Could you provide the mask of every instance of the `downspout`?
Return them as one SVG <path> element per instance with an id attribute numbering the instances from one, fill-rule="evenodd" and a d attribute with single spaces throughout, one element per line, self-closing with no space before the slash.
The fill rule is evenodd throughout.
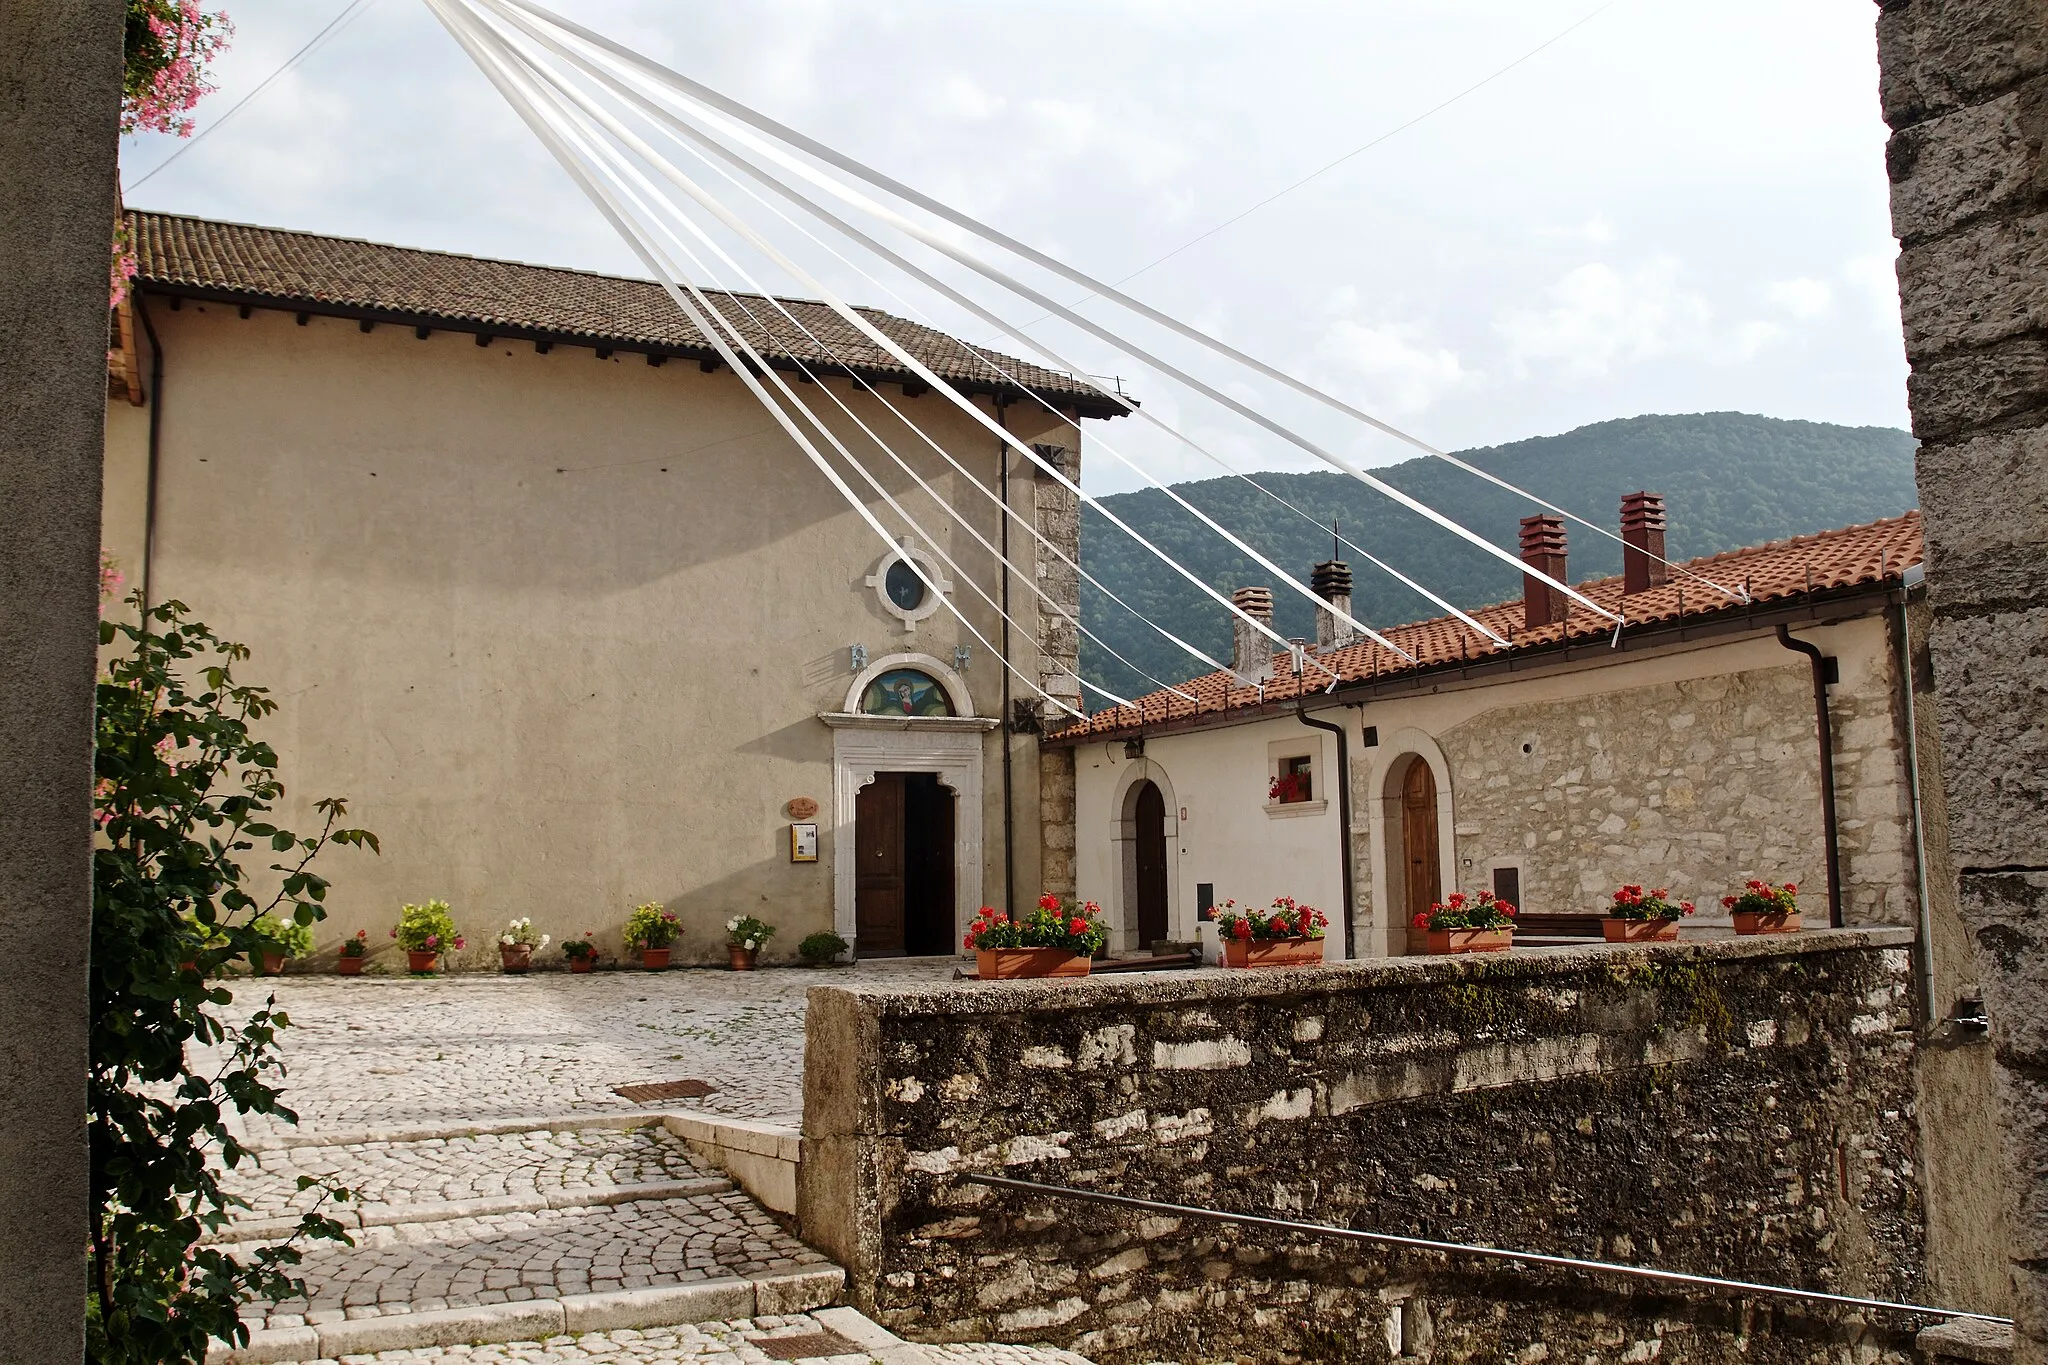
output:
<path id="1" fill-rule="evenodd" d="M 1336 786 L 1339 816 L 1340 867 L 1344 912 L 1341 918 L 1343 958 L 1348 959 L 1355 957 L 1351 924 L 1355 909 L 1351 803 L 1350 797 L 1351 779 L 1348 754 L 1348 734 L 1346 725 L 1313 719 L 1302 706 L 1297 708 L 1297 719 L 1306 726 L 1330 732 L 1336 736 L 1337 764 Z"/>
<path id="2" fill-rule="evenodd" d="M 1920 774 L 1917 756 L 1917 726 L 1914 693 L 1914 668 L 1908 608 L 1912 588 L 1924 580 L 1924 567 L 1917 565 L 1908 568 L 1902 578 L 1902 588 L 1897 610 L 1899 634 L 1899 674 L 1906 734 L 1905 751 L 1915 856 L 1917 903 L 1917 941 L 1916 964 L 1923 1007 L 1923 1028 L 1932 1029 L 1936 1020 L 1935 981 L 1932 941 L 1931 906 L 1929 897 Z"/>
<path id="3" fill-rule="evenodd" d="M 1004 913 L 1015 916 L 1015 894 L 1013 750 L 1014 740 L 1011 659 L 1012 646 L 1011 629 L 1010 514 L 1009 508 L 1010 448 L 1007 442 L 999 442 L 999 495 L 1002 506 L 999 516 L 1000 578 L 1002 670 L 1001 681 L 1002 790 L 1005 885 Z M 994 402 L 999 426 L 1006 430 L 1006 400 L 999 395 Z"/>
<path id="4" fill-rule="evenodd" d="M 1830 927 L 1841 928 L 1844 923 L 1841 895 L 1839 850 L 1831 723 L 1823 652 L 1811 643 L 1794 639 L 1785 624 L 1776 626 L 1777 639 L 1786 649 L 1806 655 L 1810 663 L 1818 737 Z"/>
<path id="5" fill-rule="evenodd" d="M 142 599 L 141 628 L 146 635 L 150 627 L 149 609 L 152 603 L 152 573 L 154 544 L 158 510 L 158 477 L 161 419 L 164 380 L 163 347 L 151 321 L 142 293 L 138 290 L 132 295 L 136 315 L 141 321 L 151 349 L 150 382 L 146 398 L 149 405 L 147 448 L 145 526 L 138 586 Z"/>

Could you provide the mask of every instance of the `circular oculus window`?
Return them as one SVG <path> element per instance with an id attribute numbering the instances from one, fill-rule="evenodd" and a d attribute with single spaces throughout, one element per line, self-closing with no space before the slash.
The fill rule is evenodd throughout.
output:
<path id="1" fill-rule="evenodd" d="M 864 581 L 876 594 L 884 610 L 902 622 L 905 633 L 913 631 L 917 623 L 936 612 L 942 605 L 941 596 L 950 592 L 954 586 L 943 574 L 940 566 L 916 545 L 906 540 L 899 548 L 877 563 Z"/>
<path id="2" fill-rule="evenodd" d="M 925 603 L 930 590 L 909 561 L 899 558 L 890 565 L 884 577 L 884 589 L 889 600 L 901 611 L 907 613 L 914 612 Z"/>

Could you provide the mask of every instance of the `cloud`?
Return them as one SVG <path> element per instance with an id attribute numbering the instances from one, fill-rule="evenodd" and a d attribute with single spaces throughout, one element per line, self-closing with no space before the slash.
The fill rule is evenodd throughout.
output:
<path id="1" fill-rule="evenodd" d="M 1809 320 L 1826 314 L 1832 306 L 1833 289 L 1824 281 L 1807 277 L 1800 277 L 1771 284 L 1765 291 L 1767 300 L 1797 320 Z"/>
<path id="2" fill-rule="evenodd" d="M 1695 344 L 1712 319 L 1712 308 L 1704 297 L 1680 286 L 1678 262 L 1665 256 L 1624 270 L 1605 263 L 1592 263 L 1572 269 L 1546 290 L 1542 306 L 1505 312 L 1496 317 L 1495 329 L 1506 342 L 1515 372 L 1525 375 L 1540 365 L 1580 378 L 1604 378 L 1621 365 L 1658 356 Z"/>
<path id="3" fill-rule="evenodd" d="M 1367 324 L 1350 318 L 1338 318 L 1328 326 L 1318 348 L 1318 358 L 1368 395 L 1373 405 L 1392 413 L 1409 414 L 1423 411 L 1473 377 L 1453 350 L 1424 341 L 1417 326 L 1392 323 Z"/>

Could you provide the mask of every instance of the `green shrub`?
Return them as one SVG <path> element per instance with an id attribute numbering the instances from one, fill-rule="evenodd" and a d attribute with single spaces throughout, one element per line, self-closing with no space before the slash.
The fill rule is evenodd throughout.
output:
<path id="1" fill-rule="evenodd" d="M 659 902 L 651 902 L 634 908 L 625 925 L 623 936 L 628 948 L 641 950 L 668 948 L 682 931 L 679 919 Z"/>
<path id="2" fill-rule="evenodd" d="M 290 958 L 304 958 L 313 952 L 314 938 L 310 925 L 299 924 L 296 919 L 288 920 L 265 914 L 253 922 L 251 928 L 275 945 L 275 950 Z"/>
<path id="3" fill-rule="evenodd" d="M 423 905 L 406 904 L 402 907 L 400 921 L 391 933 L 408 952 L 428 951 L 441 952 L 463 949 L 466 945 L 453 920 L 448 902 L 433 898 Z"/>
<path id="4" fill-rule="evenodd" d="M 816 966 L 829 964 L 845 953 L 850 946 L 844 938 L 831 931 L 821 931 L 807 936 L 798 944 L 798 952 L 806 963 Z"/>

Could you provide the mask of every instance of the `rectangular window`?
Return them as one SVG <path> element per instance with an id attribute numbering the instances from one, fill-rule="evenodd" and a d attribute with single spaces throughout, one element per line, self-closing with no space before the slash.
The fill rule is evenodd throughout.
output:
<path id="1" fill-rule="evenodd" d="M 1313 758 L 1307 755 L 1285 757 L 1279 760 L 1278 768 L 1269 791 L 1269 797 L 1276 804 L 1299 804 L 1314 800 L 1313 781 Z"/>
<path id="2" fill-rule="evenodd" d="M 1197 883 L 1196 889 L 1197 899 L 1198 921 L 1209 922 L 1214 919 L 1214 883 Z"/>
<path id="3" fill-rule="evenodd" d="M 1492 889 L 1497 899 L 1507 902 L 1519 908 L 1522 902 L 1521 883 L 1521 871 L 1519 866 L 1498 866 L 1492 870 Z"/>

